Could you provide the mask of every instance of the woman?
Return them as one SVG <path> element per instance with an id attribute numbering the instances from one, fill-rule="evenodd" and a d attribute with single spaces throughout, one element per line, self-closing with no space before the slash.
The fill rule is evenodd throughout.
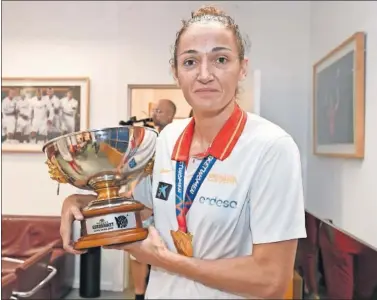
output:
<path id="1" fill-rule="evenodd" d="M 283 297 L 293 274 L 297 240 L 306 236 L 300 158 L 298 149 L 292 138 L 279 127 L 258 116 L 242 111 L 235 101 L 238 83 L 246 77 L 247 65 L 244 46 L 238 27 L 228 15 L 212 7 L 204 7 L 193 14 L 191 19 L 185 22 L 177 35 L 172 62 L 173 73 L 189 105 L 193 108 L 195 118 L 179 120 L 165 127 L 158 138 L 152 184 L 148 178 L 139 183 L 134 192 L 135 199 L 141 200 L 154 214 L 155 227 L 149 227 L 149 237 L 143 241 L 127 245 L 119 245 L 113 248 L 129 251 L 139 261 L 152 265 L 146 298 L 186 298 L 262 298 L 277 299 Z M 71 195 L 64 203 L 62 223 L 62 234 L 66 249 L 73 251 L 68 244 L 68 233 L 73 217 L 80 218 L 79 207 L 90 199 Z"/>

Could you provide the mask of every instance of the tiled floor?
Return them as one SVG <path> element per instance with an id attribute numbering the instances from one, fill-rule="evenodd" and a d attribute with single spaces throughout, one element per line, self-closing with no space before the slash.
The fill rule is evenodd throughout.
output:
<path id="1" fill-rule="evenodd" d="M 127 290 L 123 292 L 102 291 L 100 297 L 93 299 L 134 299 L 134 296 L 133 291 L 129 291 Z M 68 300 L 83 299 L 89 299 L 87 298 L 81 298 L 79 295 L 79 291 L 78 289 L 74 289 L 64 298 Z"/>

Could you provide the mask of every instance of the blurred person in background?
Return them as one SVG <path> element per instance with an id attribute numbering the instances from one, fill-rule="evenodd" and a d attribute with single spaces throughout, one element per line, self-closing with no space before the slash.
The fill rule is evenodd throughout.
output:
<path id="1" fill-rule="evenodd" d="M 172 100 L 166 99 L 160 99 L 153 108 L 152 111 L 152 117 L 154 125 L 156 126 L 159 132 L 161 132 L 164 127 L 172 122 L 175 116 L 176 112 L 176 106 Z"/>

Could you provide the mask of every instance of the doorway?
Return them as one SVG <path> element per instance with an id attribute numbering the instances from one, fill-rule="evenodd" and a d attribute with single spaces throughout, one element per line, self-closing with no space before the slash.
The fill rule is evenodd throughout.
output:
<path id="1" fill-rule="evenodd" d="M 167 99 L 172 100 L 175 104 L 177 108 L 175 119 L 179 119 L 188 118 L 191 108 L 186 101 L 180 88 L 175 85 L 128 85 L 128 94 L 129 106 L 128 110 L 130 113 L 130 117 L 134 116 L 138 119 L 142 119 L 151 117 L 152 109 L 154 103 L 161 99 Z"/>

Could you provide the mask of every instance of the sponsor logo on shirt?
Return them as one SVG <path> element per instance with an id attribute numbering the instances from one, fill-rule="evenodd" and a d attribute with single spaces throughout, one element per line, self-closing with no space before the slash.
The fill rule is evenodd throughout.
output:
<path id="1" fill-rule="evenodd" d="M 164 182 L 159 182 L 158 185 L 156 193 L 156 198 L 166 201 L 169 197 L 170 191 L 171 193 L 172 185 Z"/>
<path id="2" fill-rule="evenodd" d="M 224 174 L 210 173 L 207 178 L 208 181 L 220 184 L 237 184 L 237 180 L 235 176 L 233 175 Z"/>
<path id="3" fill-rule="evenodd" d="M 200 196 L 198 200 L 199 200 L 199 203 L 206 205 L 213 206 L 217 207 L 230 208 L 232 209 L 237 208 L 237 201 L 231 200 L 227 200 L 221 199 L 217 197 L 208 197 Z"/>

